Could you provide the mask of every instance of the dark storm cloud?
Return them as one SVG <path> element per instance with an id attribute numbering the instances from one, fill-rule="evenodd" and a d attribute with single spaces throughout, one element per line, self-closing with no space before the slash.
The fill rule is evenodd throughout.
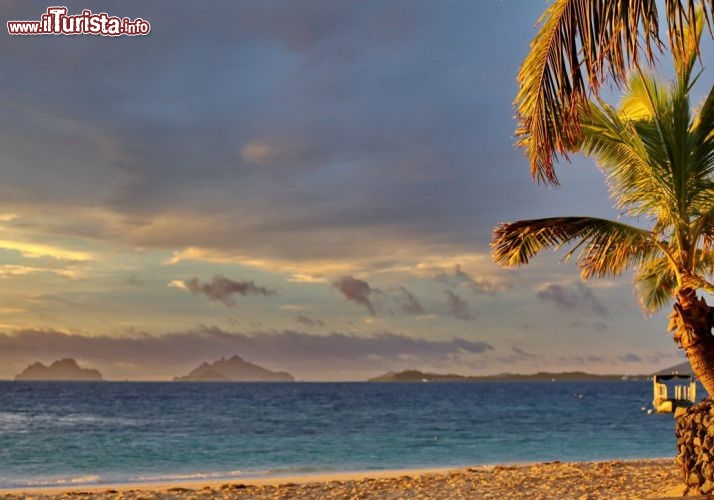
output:
<path id="1" fill-rule="evenodd" d="M 296 322 L 306 327 L 320 327 L 324 326 L 324 322 L 318 318 L 312 318 L 305 315 L 300 315 L 296 317 Z"/>
<path id="2" fill-rule="evenodd" d="M 536 294 L 539 299 L 553 304 L 559 309 L 565 311 L 576 311 L 588 314 L 593 313 L 597 315 L 604 316 L 608 316 L 608 309 L 595 295 L 591 289 L 581 282 L 577 282 L 572 288 L 557 284 L 548 284 L 538 290 Z M 599 325 L 598 329 L 602 330 L 604 324 Z"/>
<path id="3" fill-rule="evenodd" d="M 198 278 L 192 278 L 183 282 L 186 288 L 194 294 L 203 294 L 211 300 L 220 302 L 228 307 L 232 307 L 236 304 L 233 296 L 237 294 L 243 296 L 251 295 L 266 296 L 276 295 L 276 291 L 265 287 L 256 285 L 253 281 L 235 281 L 224 277 L 220 275 L 215 275 L 210 282 L 201 283 Z"/>
<path id="4" fill-rule="evenodd" d="M 448 306 L 449 313 L 454 317 L 461 320 L 470 320 L 474 319 L 473 315 L 470 313 L 468 304 L 457 294 L 449 289 L 444 292 L 447 296 Z"/>
<path id="5" fill-rule="evenodd" d="M 147 248 L 199 246 L 273 258 L 302 259 L 310 257 L 348 258 L 374 251 L 375 246 L 395 239 L 472 251 L 476 243 L 486 243 L 504 192 L 533 191 L 520 153 L 512 148 L 512 107 L 517 69 L 543 5 L 526 1 L 451 4 L 448 8 L 430 1 L 400 2 L 329 0 L 297 2 L 254 1 L 216 2 L 200 8 L 193 2 L 173 2 L 170 10 L 154 2 L 102 2 L 103 12 L 151 21 L 152 33 L 145 37 L 106 39 L 98 37 L 7 37 L 0 51 L 5 71 L 0 87 L 0 132 L 9 138 L 1 153 L 0 200 L 58 206 L 81 205 L 101 207 L 121 216 L 109 228 L 103 219 L 39 225 L 45 231 L 88 235 L 101 239 L 123 239 Z M 35 1 L 0 4 L 3 19 L 38 19 L 48 6 Z M 501 38 L 505 26 L 514 36 L 493 47 L 493 38 Z M 66 4 L 71 14 L 88 6 L 71 0 Z M 175 224 L 151 224 L 167 215 L 177 215 Z"/>
<path id="6" fill-rule="evenodd" d="M 350 276 L 343 276 L 333 284 L 334 288 L 340 291 L 346 299 L 362 306 L 366 308 L 370 314 L 374 316 L 376 313 L 375 308 L 370 298 L 372 294 L 379 291 L 370 287 L 368 283 L 362 280 L 357 279 Z"/>
<path id="7" fill-rule="evenodd" d="M 203 327 L 190 331 L 155 336 L 146 334 L 123 338 L 64 333 L 55 331 L 23 330 L 8 334 L 0 334 L 0 362 L 7 359 L 27 361 L 57 359 L 63 357 L 73 357 L 94 363 L 98 368 L 110 364 L 131 364 L 140 373 L 164 373 L 176 366 L 199 362 L 237 353 L 249 361 L 266 362 L 286 368 L 319 364 L 327 369 L 371 359 L 380 359 L 387 365 L 405 356 L 426 361 L 444 361 L 461 354 L 475 355 L 494 350 L 488 343 L 457 338 L 446 340 L 424 340 L 387 332 L 361 337 L 340 333 L 325 335 L 312 335 L 297 331 L 229 332 L 216 328 Z"/>
<path id="8" fill-rule="evenodd" d="M 423 307 L 414 294 L 407 290 L 405 287 L 402 286 L 398 288 L 404 296 L 401 306 L 403 311 L 409 314 L 415 315 L 419 315 L 424 313 L 424 309 Z"/>

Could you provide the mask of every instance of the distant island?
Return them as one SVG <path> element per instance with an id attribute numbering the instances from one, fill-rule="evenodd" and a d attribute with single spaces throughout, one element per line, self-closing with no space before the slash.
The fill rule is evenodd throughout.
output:
<path id="1" fill-rule="evenodd" d="M 369 379 L 368 382 L 505 382 L 552 381 L 607 381 L 630 380 L 647 380 L 649 376 L 643 375 L 630 376 L 626 375 L 601 375 L 582 372 L 540 372 L 533 374 L 514 374 L 508 373 L 484 376 L 466 376 L 454 374 L 438 374 L 421 372 L 416 370 L 408 370 L 400 372 L 389 372 L 383 375 Z"/>
<path id="2" fill-rule="evenodd" d="M 675 373 L 683 375 L 694 375 L 689 361 L 685 361 L 678 364 L 658 371 L 654 374 L 668 374 Z"/>
<path id="3" fill-rule="evenodd" d="M 294 377 L 286 372 L 275 372 L 246 361 L 238 356 L 234 356 L 229 359 L 222 358 L 210 364 L 205 362 L 185 376 L 174 377 L 174 381 L 183 382 L 193 381 L 202 382 L 294 382 Z"/>
<path id="4" fill-rule="evenodd" d="M 14 378 L 17 381 L 103 381 L 102 375 L 98 370 L 81 368 L 73 358 L 65 358 L 53 362 L 50 366 L 46 366 L 40 362 L 36 362 L 30 365 Z"/>

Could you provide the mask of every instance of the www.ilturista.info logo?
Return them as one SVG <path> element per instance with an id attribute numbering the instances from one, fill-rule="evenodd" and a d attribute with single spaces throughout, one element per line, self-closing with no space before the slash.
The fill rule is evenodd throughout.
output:
<path id="1" fill-rule="evenodd" d="M 83 10 L 81 15 L 67 15 L 68 8 L 60 6 L 48 8 L 46 13 L 42 15 L 40 21 L 7 21 L 9 35 L 69 35 L 88 34 L 104 36 L 120 36 L 124 35 L 133 36 L 149 34 L 151 28 L 150 23 L 140 18 L 132 21 L 128 18 L 121 18 L 103 13 L 95 14 L 88 10 Z"/>

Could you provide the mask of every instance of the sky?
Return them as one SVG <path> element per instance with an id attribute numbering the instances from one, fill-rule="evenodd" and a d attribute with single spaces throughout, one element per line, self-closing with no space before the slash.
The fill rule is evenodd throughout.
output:
<path id="1" fill-rule="evenodd" d="M 546 2 L 527 0 L 241 1 L 225 2 L 105 1 L 100 8 L 109 14 L 151 22 L 149 36 L 3 36 L 0 59 L 0 378 L 11 378 L 31 362 L 71 357 L 113 379 L 167 379 L 184 374 L 201 362 L 237 355 L 271 369 L 289 371 L 300 380 L 358 380 L 405 368 L 466 374 L 579 370 L 597 373 L 648 373 L 683 360 L 666 329 L 666 311 L 647 318 L 639 309 L 630 278 L 582 282 L 574 263 L 560 263 L 563 254 L 549 252 L 521 269 L 502 269 L 491 262 L 489 244 L 493 227 L 499 222 L 553 215 L 617 216 L 599 170 L 582 157 L 559 167 L 560 189 L 534 184 L 524 154 L 514 146 L 516 76 Z M 51 4 L 21 0 L 0 3 L 3 20 L 38 20 Z M 71 15 L 98 6 L 92 2 L 65 2 Z M 712 72 L 704 72 L 699 85 L 711 86 Z"/>

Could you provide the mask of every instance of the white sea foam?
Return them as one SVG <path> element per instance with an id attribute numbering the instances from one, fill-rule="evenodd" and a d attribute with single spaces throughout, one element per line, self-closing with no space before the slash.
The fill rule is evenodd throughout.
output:
<path id="1" fill-rule="evenodd" d="M 26 420 L 27 416 L 21 413 L 5 412 L 0 411 L 0 423 L 4 424 L 7 423 L 20 422 Z"/>
<path id="2" fill-rule="evenodd" d="M 34 425 L 65 428 L 79 426 L 87 426 L 91 425 L 103 427 L 131 427 L 143 424 L 141 420 L 119 417 L 110 417 L 92 414 L 72 414 L 66 415 L 44 414 L 31 415 L 11 414 L 6 414 L 0 413 L 0 424 L 4 423 L 6 418 L 10 423 L 14 422 L 23 426 Z"/>
<path id="3" fill-rule="evenodd" d="M 116 417 L 109 417 L 91 414 L 70 414 L 72 415 L 58 416 L 52 416 L 53 421 L 61 425 L 73 426 L 76 425 L 89 425 L 112 426 L 133 426 L 141 424 L 138 420 L 128 418 Z"/>
<path id="4" fill-rule="evenodd" d="M 44 486 L 80 485 L 96 484 L 100 482 L 102 476 L 96 475 L 84 475 L 86 476 L 69 477 L 49 478 L 33 480 L 26 483 L 26 486 L 33 486 L 37 487 Z"/>
<path id="5" fill-rule="evenodd" d="M 28 416 L 20 413 L 4 412 L 0 412 L 0 435 L 12 432 L 14 433 L 25 432 L 28 426 L 29 420 Z"/>
<path id="6" fill-rule="evenodd" d="M 234 470 L 232 471 L 198 472 L 192 473 L 169 474 L 149 475 L 145 475 L 133 477 L 130 478 L 130 482 L 157 482 L 166 481 L 170 482 L 192 480 L 216 479 L 231 478 L 241 476 L 244 474 L 239 470 Z"/>
<path id="7" fill-rule="evenodd" d="M 11 434 L 26 434 L 34 430 L 51 429 L 63 430 L 77 428 L 95 427 L 109 429 L 116 429 L 138 427 L 144 424 L 144 420 L 119 417 L 112 417 L 90 414 L 72 414 L 66 415 L 44 414 L 37 414 L 33 415 L 24 413 L 4 412 L 0 411 L 0 436 Z"/>

